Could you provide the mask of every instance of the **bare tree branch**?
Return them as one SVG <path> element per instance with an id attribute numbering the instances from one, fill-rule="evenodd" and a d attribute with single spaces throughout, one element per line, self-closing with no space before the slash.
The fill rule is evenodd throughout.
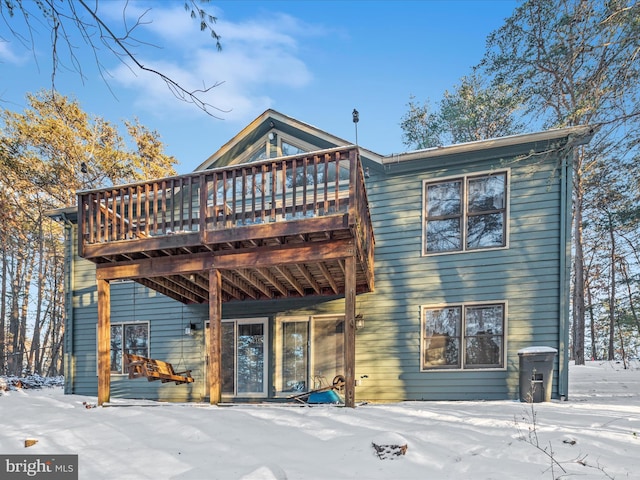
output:
<path id="1" fill-rule="evenodd" d="M 17 0 L 2 0 L 0 4 L 0 14 L 13 37 L 32 51 L 37 65 L 35 30 L 34 19 L 42 18 L 44 27 L 50 30 L 51 38 L 51 59 L 52 63 L 51 80 L 53 91 L 60 66 L 78 73 L 83 84 L 86 79 L 81 62 L 76 53 L 82 48 L 72 42 L 76 32 L 91 50 L 100 75 L 113 96 L 117 98 L 110 86 L 107 78 L 108 70 L 101 61 L 101 51 L 97 42 L 101 42 L 107 50 L 129 68 L 132 73 L 139 70 L 153 74 L 163 80 L 170 91 L 177 99 L 194 105 L 212 117 L 220 119 L 219 114 L 229 111 L 217 107 L 206 101 L 206 94 L 223 83 L 219 81 L 201 88 L 189 89 L 157 68 L 142 63 L 133 48 L 142 45 L 152 45 L 134 37 L 134 33 L 140 26 L 152 22 L 144 20 L 149 10 L 139 15 L 133 25 L 129 25 L 126 19 L 127 1 L 123 9 L 123 18 L 124 32 L 120 37 L 98 12 L 99 1 L 95 0 L 93 6 L 84 0 L 43 0 L 30 4 Z M 214 40 L 218 51 L 222 49 L 220 38 L 213 27 L 217 19 L 198 6 L 196 0 L 185 0 L 184 7 L 191 18 L 199 22 L 200 31 L 207 31 Z M 16 20 L 16 15 L 20 15 L 28 31 L 28 38 L 11 24 Z M 68 67 L 62 63 L 60 45 L 65 45 L 65 53 L 70 63 Z M 29 5 L 37 7 L 39 13 L 29 9 Z M 89 14 L 90 20 L 83 19 L 83 13 Z M 209 0 L 200 0 L 205 4 Z"/>

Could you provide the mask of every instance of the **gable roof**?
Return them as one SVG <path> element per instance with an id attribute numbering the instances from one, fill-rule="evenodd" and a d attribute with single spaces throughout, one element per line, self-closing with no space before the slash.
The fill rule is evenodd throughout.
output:
<path id="1" fill-rule="evenodd" d="M 255 119 L 194 170 L 196 171 L 233 164 L 237 158 L 271 132 L 276 131 L 309 144 L 316 146 L 317 150 L 321 150 L 352 145 L 354 143 L 338 137 L 316 127 L 285 115 L 272 109 L 268 109 Z M 377 163 L 382 163 L 382 156 L 364 148 L 360 148 L 361 157 Z"/>

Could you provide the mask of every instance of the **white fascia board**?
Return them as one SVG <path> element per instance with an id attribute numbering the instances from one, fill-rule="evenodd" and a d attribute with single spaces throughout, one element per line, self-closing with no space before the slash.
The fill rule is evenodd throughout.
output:
<path id="1" fill-rule="evenodd" d="M 382 159 L 382 164 L 397 163 L 407 161 L 424 159 L 436 157 L 474 152 L 495 148 L 499 148 L 529 143 L 547 141 L 563 138 L 573 137 L 576 140 L 573 146 L 587 143 L 598 128 L 590 126 L 575 126 L 570 127 L 555 129 L 539 132 L 514 135 L 484 140 L 469 142 L 447 146 L 439 147 L 435 147 L 387 156 Z"/>

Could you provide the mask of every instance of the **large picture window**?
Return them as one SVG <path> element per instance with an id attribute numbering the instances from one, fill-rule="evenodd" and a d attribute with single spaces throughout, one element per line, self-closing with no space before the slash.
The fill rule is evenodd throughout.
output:
<path id="1" fill-rule="evenodd" d="M 145 322 L 113 324 L 111 324 L 111 347 L 110 351 L 111 365 L 111 373 L 118 374 L 125 374 L 123 358 L 125 353 L 139 355 L 145 357 L 149 357 L 149 323 Z"/>
<path id="2" fill-rule="evenodd" d="M 505 304 L 499 303 L 456 305 L 441 307 L 422 307 L 422 353 L 421 368 L 425 370 L 446 369 L 467 369 L 504 368 L 504 358 Z"/>
<path id="3" fill-rule="evenodd" d="M 450 252 L 502 247 L 506 246 L 507 204 L 507 171 L 457 178 L 434 182 L 425 182 L 424 203 L 425 218 L 424 237 L 424 252 L 429 253 Z"/>

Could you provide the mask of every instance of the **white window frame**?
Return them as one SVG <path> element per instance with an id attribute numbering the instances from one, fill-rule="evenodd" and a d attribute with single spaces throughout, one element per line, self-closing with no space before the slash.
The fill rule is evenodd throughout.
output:
<path id="1" fill-rule="evenodd" d="M 511 168 L 496 170 L 489 170 L 470 173 L 423 180 L 422 191 L 422 256 L 443 255 L 509 249 L 510 227 L 511 179 Z M 469 179 L 500 175 L 502 174 L 506 175 L 505 194 L 505 206 L 504 245 L 498 246 L 474 248 L 469 249 L 466 245 L 467 243 L 468 205 L 468 189 L 467 187 Z M 457 250 L 437 251 L 427 251 L 427 223 L 428 219 L 427 206 L 427 186 L 432 184 L 447 183 L 452 182 L 458 180 L 462 182 L 462 196 L 461 200 L 462 204 L 461 249 Z"/>
<path id="2" fill-rule="evenodd" d="M 507 346 L 508 332 L 508 302 L 505 300 L 497 300 L 493 301 L 466 302 L 426 305 L 421 305 L 419 309 L 420 315 L 420 341 L 419 364 L 421 372 L 474 372 L 497 371 L 506 371 L 507 367 L 507 361 L 506 363 L 508 344 Z M 466 352 L 465 343 L 466 309 L 470 307 L 480 307 L 489 305 L 503 305 L 503 330 L 502 335 L 503 339 L 502 346 L 502 351 L 501 366 L 483 367 L 465 367 L 465 358 Z M 460 307 L 461 313 L 460 356 L 460 368 L 444 367 L 440 368 L 436 367 L 428 367 L 424 365 L 425 343 L 425 311 L 435 309 L 445 308 Z"/>
<path id="3" fill-rule="evenodd" d="M 234 343 L 233 347 L 234 355 L 234 392 L 222 392 L 222 395 L 227 397 L 254 398 L 262 398 L 268 396 L 269 382 L 269 365 L 270 361 L 269 348 L 270 343 L 269 332 L 269 317 L 256 317 L 254 318 L 236 318 L 222 319 L 221 323 L 232 323 L 234 327 Z M 263 330 L 263 390 L 260 392 L 238 392 L 238 376 L 237 333 L 238 326 L 244 324 L 263 324 Z"/>
<path id="4" fill-rule="evenodd" d="M 274 158 L 282 157 L 282 141 L 305 152 L 312 152 L 322 149 L 319 147 L 308 143 L 294 137 L 290 137 L 277 130 L 271 130 L 254 142 L 253 147 L 242 152 L 233 163 L 234 165 L 247 163 L 251 163 L 250 158 L 259 152 L 265 153 L 265 158 L 260 160 L 256 160 L 256 162 L 262 162 Z M 275 146 L 269 136 L 272 132 L 276 137 Z M 275 157 L 271 153 L 272 146 L 275 147 Z"/>
<path id="5" fill-rule="evenodd" d="M 307 361 L 307 391 L 314 389 L 314 361 L 315 357 L 314 346 L 315 339 L 313 334 L 315 322 L 335 319 L 339 319 L 345 322 L 345 317 L 344 313 L 336 313 L 334 314 L 325 314 L 305 316 L 287 316 L 277 317 L 275 327 L 274 358 L 275 364 L 273 381 L 274 380 L 275 397 L 285 397 L 290 395 L 294 392 L 283 392 L 283 380 L 281 371 L 283 358 L 282 343 L 283 324 L 289 322 L 306 322 L 308 330 Z M 325 381 L 331 382 L 333 378 L 329 378 Z"/>
<path id="6" fill-rule="evenodd" d="M 298 322 L 307 324 L 307 366 L 306 379 L 308 384 L 309 379 L 310 359 L 310 348 L 311 338 L 310 325 L 311 317 L 307 316 L 289 316 L 285 317 L 277 317 L 275 325 L 274 360 L 274 381 L 275 395 L 278 397 L 285 397 L 295 392 L 287 392 L 283 391 L 283 387 L 282 364 L 284 356 L 282 343 L 283 327 L 284 323 L 296 323 Z M 307 390 L 309 389 L 309 385 L 307 385 Z"/>
<path id="7" fill-rule="evenodd" d="M 322 149 L 321 147 L 306 142 L 295 137 L 292 137 L 282 132 L 276 130 L 272 132 L 277 136 L 277 143 L 276 148 L 278 157 L 283 157 L 282 142 L 284 142 L 303 151 L 305 153 L 313 152 Z M 289 155 L 291 156 L 302 155 L 300 154 Z"/>

